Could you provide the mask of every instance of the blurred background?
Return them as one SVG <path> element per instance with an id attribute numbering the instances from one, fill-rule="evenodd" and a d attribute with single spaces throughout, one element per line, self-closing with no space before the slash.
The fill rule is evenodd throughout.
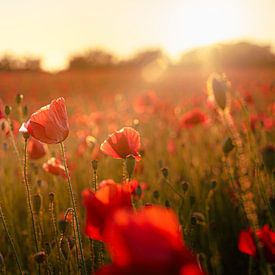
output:
<path id="1" fill-rule="evenodd" d="M 213 0 L 127 0 L 107 1 L 83 0 L 75 1 L 69 0 L 49 1 L 21 0 L 1 1 L 0 8 L 1 21 L 0 66 L 0 71 L 16 71 L 23 70 L 57 72 L 67 70 L 82 70 L 104 68 L 143 67 L 150 64 L 143 73 L 148 80 L 155 80 L 164 70 L 171 66 L 198 67 L 208 67 L 216 69 L 231 66 L 245 67 L 258 66 L 275 66 L 274 48 L 275 44 L 274 18 L 275 0 L 233 0 L 229 1 Z"/>

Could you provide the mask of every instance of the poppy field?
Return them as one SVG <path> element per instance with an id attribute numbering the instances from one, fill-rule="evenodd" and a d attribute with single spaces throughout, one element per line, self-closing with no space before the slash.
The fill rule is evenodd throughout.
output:
<path id="1" fill-rule="evenodd" d="M 274 69 L 229 69 L 222 73 L 176 67 L 168 69 L 156 79 L 145 79 L 139 69 L 111 69 L 80 72 L 69 71 L 56 74 L 21 72 L 4 72 L 0 75 L 0 274 L 40 274 L 161 275 L 245 274 L 273 274 L 275 269 L 275 73 Z"/>

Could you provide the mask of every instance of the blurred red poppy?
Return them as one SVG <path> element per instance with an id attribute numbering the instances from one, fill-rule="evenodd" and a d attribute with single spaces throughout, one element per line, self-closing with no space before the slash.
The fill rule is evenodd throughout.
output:
<path id="1" fill-rule="evenodd" d="M 117 274 L 134 275 L 141 274 L 145 275 L 154 274 L 166 275 L 181 274 L 198 275 L 203 274 L 196 262 L 195 258 L 191 253 L 184 245 L 181 235 L 179 223 L 174 212 L 165 208 L 154 206 L 144 208 L 136 213 L 125 210 L 120 210 L 116 212 L 112 219 L 109 220 L 104 234 L 105 240 L 113 262 L 114 263 L 101 269 L 97 274 Z"/>
<path id="2" fill-rule="evenodd" d="M 115 211 L 120 208 L 126 208 L 131 209 L 132 206 L 131 201 L 131 190 L 128 184 L 119 185 L 109 180 L 108 183 L 102 184 L 98 191 L 94 192 L 89 189 L 84 190 L 82 194 L 87 213 L 86 214 L 86 223 L 85 232 L 88 237 L 98 240 L 103 240 L 103 232 L 105 228 L 106 222 L 109 219 L 111 219 Z"/>
<path id="3" fill-rule="evenodd" d="M 56 144 L 61 142 L 65 140 L 69 133 L 69 129 L 67 113 L 64 99 L 62 97 L 52 101 L 50 104 L 45 106 L 41 108 L 36 112 L 32 114 L 30 118 L 25 125 L 30 135 L 44 143 L 51 144 Z"/>
<path id="4" fill-rule="evenodd" d="M 268 225 L 264 225 L 262 229 L 257 230 L 256 235 L 259 240 L 263 246 L 265 256 L 266 260 L 270 263 L 275 263 L 275 232 L 271 231 Z M 251 256 L 257 256 L 257 251 L 255 241 L 253 237 L 253 233 L 251 229 L 246 230 L 248 231 L 241 231 L 239 235 L 239 241 L 238 246 L 240 251 Z"/>
<path id="5" fill-rule="evenodd" d="M 47 162 L 43 164 L 43 168 L 45 171 L 50 173 L 54 175 L 61 176 L 65 178 L 67 178 L 66 174 L 65 169 L 60 160 L 53 157 L 52 156 Z"/>
<path id="6" fill-rule="evenodd" d="M 134 129 L 130 127 L 125 127 L 120 130 L 115 132 L 108 137 L 101 145 L 100 149 L 106 154 L 114 158 L 119 159 L 125 158 L 130 155 L 133 155 L 138 162 L 141 158 L 138 152 L 141 146 L 139 133 Z"/>
<path id="7" fill-rule="evenodd" d="M 37 140 L 33 138 L 31 138 L 28 142 L 27 149 L 28 155 L 31 160 L 36 160 L 41 158 L 45 156 L 47 152 L 47 148 L 46 145 Z"/>
<path id="8" fill-rule="evenodd" d="M 191 128 L 197 125 L 201 124 L 205 124 L 207 121 L 207 116 L 202 112 L 198 109 L 195 109 L 191 111 L 184 114 L 180 120 L 180 123 L 179 121 L 180 128 Z"/>

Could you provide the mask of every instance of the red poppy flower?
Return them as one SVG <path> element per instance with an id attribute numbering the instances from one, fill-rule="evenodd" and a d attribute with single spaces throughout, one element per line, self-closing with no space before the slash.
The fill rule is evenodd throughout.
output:
<path id="1" fill-rule="evenodd" d="M 25 125 L 30 135 L 44 143 L 51 144 L 56 144 L 61 142 L 65 140 L 69 133 L 69 129 L 67 113 L 64 98 L 59 98 L 52 101 L 50 104 L 39 109 L 37 112 L 33 113 L 28 121 Z"/>
<path id="2" fill-rule="evenodd" d="M 65 178 L 67 177 L 66 174 L 65 169 L 60 160 L 53 157 L 47 161 L 47 162 L 43 164 L 43 168 L 45 171 L 50 173 L 54 175 L 61 176 Z"/>
<path id="3" fill-rule="evenodd" d="M 180 120 L 180 128 L 191 128 L 195 126 L 200 124 L 204 124 L 207 122 L 207 118 L 205 114 L 198 109 L 195 109 L 191 111 L 184 114 Z"/>
<path id="4" fill-rule="evenodd" d="M 199 275 L 203 274 L 198 266 L 194 257 L 191 253 L 184 245 L 181 235 L 179 224 L 175 214 L 169 209 L 153 206 L 143 208 L 143 209 L 136 213 L 125 210 L 120 210 L 116 212 L 112 219 L 109 220 L 104 234 L 105 240 L 113 262 L 113 264 L 104 268 L 97 273 L 100 274 L 116 274 L 135 275 L 140 274 L 147 275 L 152 274 L 167 275 L 180 274 Z M 188 274 L 186 270 L 190 271 Z"/>
<path id="5" fill-rule="evenodd" d="M 271 263 L 275 263 L 275 232 L 271 231 L 268 225 L 264 225 L 262 229 L 257 231 L 257 236 L 264 247 L 264 253 L 267 261 Z"/>
<path id="6" fill-rule="evenodd" d="M 118 131 L 117 131 L 109 136 L 101 145 L 100 149 L 106 154 L 114 158 L 118 159 L 125 158 L 130 155 L 133 155 L 138 162 L 141 158 L 138 152 L 141 146 L 139 133 L 134 129 L 130 127 L 125 127 Z"/>
<path id="7" fill-rule="evenodd" d="M 246 230 L 248 231 L 241 231 L 239 235 L 239 238 L 238 247 L 241 253 L 247 254 L 251 256 L 256 256 L 257 252 L 256 246 L 254 241 L 253 238 L 253 233 L 251 229 Z"/>
<path id="8" fill-rule="evenodd" d="M 45 156 L 47 152 L 47 148 L 46 145 L 37 140 L 33 138 L 31 138 L 28 142 L 27 149 L 29 158 L 32 160 L 36 160 L 41 158 Z"/>
<path id="9" fill-rule="evenodd" d="M 110 181 L 108 183 L 103 185 L 98 191 L 94 192 L 88 189 L 84 190 L 82 194 L 84 201 L 84 205 L 87 211 L 86 216 L 86 223 L 85 232 L 88 237 L 98 240 L 103 240 L 103 232 L 105 228 L 106 221 L 111 218 L 115 211 L 120 208 L 132 208 L 131 199 L 131 192 L 129 184 L 120 185 Z"/>
<path id="10" fill-rule="evenodd" d="M 275 232 L 271 231 L 268 225 L 264 225 L 262 229 L 257 230 L 256 235 L 260 242 L 262 243 L 266 260 L 271 263 L 275 263 Z M 240 251 L 251 256 L 257 256 L 257 253 L 255 241 L 253 237 L 253 233 L 251 229 L 246 230 L 248 231 L 241 231 L 239 237 L 239 242 L 238 246 Z"/>

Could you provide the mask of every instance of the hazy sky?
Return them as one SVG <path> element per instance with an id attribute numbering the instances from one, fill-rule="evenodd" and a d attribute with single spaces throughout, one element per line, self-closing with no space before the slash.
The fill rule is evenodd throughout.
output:
<path id="1" fill-rule="evenodd" d="M 253 41 L 258 41 L 275 45 L 275 0 L 233 0 L 227 1 L 217 0 L 75 0 L 0 0 L 0 53 L 7 52 L 23 55 L 32 53 L 44 59 L 43 67 L 48 69 L 63 68 L 66 64 L 67 57 L 71 54 L 92 47 L 102 47 L 121 56 L 127 56 L 142 48 L 160 46 L 168 53 L 175 56 L 183 51 L 190 48 L 223 40 L 249 39 Z"/>

